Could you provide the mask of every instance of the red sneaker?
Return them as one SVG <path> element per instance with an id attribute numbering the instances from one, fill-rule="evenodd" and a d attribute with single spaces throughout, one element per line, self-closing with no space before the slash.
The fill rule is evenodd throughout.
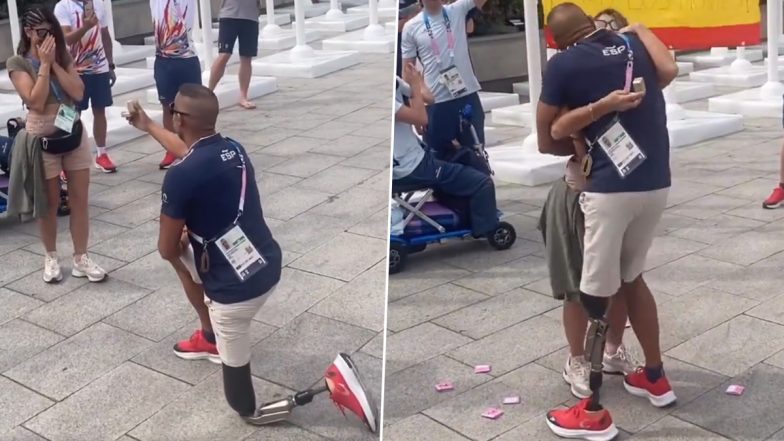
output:
<path id="1" fill-rule="evenodd" d="M 548 426 L 553 433 L 562 438 L 583 439 L 590 441 L 609 441 L 615 438 L 619 432 L 613 422 L 609 412 L 605 408 L 599 411 L 591 412 L 587 411 L 586 407 L 590 400 L 590 398 L 581 401 L 572 408 L 552 410 L 547 415 L 546 421 Z"/>
<path id="2" fill-rule="evenodd" d="M 652 384 L 648 379 L 643 368 L 639 367 L 635 372 L 629 374 L 625 377 L 624 384 L 625 389 L 632 395 L 639 397 L 647 398 L 654 407 L 664 407 L 668 406 L 676 401 L 676 397 L 667 379 L 664 375 Z"/>
<path id="3" fill-rule="evenodd" d="M 115 165 L 109 157 L 108 154 L 105 153 L 97 156 L 95 160 L 95 166 L 100 170 L 105 173 L 113 173 L 117 171 L 117 167 Z"/>
<path id="4" fill-rule="evenodd" d="M 170 168 L 171 166 L 177 159 L 174 155 L 168 152 L 167 151 L 163 159 L 159 164 L 159 169 L 164 170 Z"/>
<path id="5" fill-rule="evenodd" d="M 781 186 L 777 186 L 773 191 L 769 197 L 763 202 L 763 208 L 768 209 L 778 208 L 784 201 L 784 190 Z"/>
<path id="6" fill-rule="evenodd" d="M 327 369 L 325 375 L 326 384 L 330 391 L 332 400 L 343 413 L 343 408 L 347 408 L 359 417 L 374 434 L 378 430 L 378 420 L 376 406 L 367 390 L 362 384 L 359 373 L 350 357 L 346 354 L 340 353 L 335 360 Z"/>
<path id="7" fill-rule="evenodd" d="M 217 346 L 207 341 L 201 329 L 194 332 L 188 340 L 183 340 L 175 344 L 173 349 L 175 354 L 182 359 L 191 360 L 196 360 L 205 359 L 217 364 L 221 364 L 221 360 L 218 353 Z"/>

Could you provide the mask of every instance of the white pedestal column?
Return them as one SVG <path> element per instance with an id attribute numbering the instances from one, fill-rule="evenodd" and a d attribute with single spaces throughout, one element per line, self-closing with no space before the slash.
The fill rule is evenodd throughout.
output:
<path id="1" fill-rule="evenodd" d="M 305 28 L 305 6 L 303 0 L 295 0 L 295 20 L 294 24 L 296 39 L 296 46 L 290 50 L 290 56 L 292 61 L 306 60 L 314 55 L 314 50 L 306 43 Z"/>
<path id="2" fill-rule="evenodd" d="M 364 33 L 365 40 L 376 40 L 383 39 L 385 34 L 384 27 L 379 24 L 378 9 L 379 5 L 378 0 L 369 0 L 369 24 Z"/>
<path id="3" fill-rule="evenodd" d="M 760 97 L 765 101 L 770 101 L 777 100 L 781 103 L 781 98 L 784 93 L 784 84 L 780 83 L 778 48 L 779 44 L 778 40 L 773 36 L 781 35 L 781 5 L 779 1 L 770 1 L 767 5 L 767 32 L 769 37 L 767 41 L 768 58 L 767 63 L 767 82 L 760 88 Z"/>
<path id="4" fill-rule="evenodd" d="M 9 23 L 11 31 L 12 41 L 12 52 L 15 53 L 20 41 L 20 21 L 17 4 L 16 0 L 8 0 L 7 4 L 9 16 Z"/>
<path id="5" fill-rule="evenodd" d="M 338 0 L 330 0 L 330 8 L 325 15 L 326 19 L 335 21 L 342 20 L 344 16 L 344 14 L 340 8 Z"/>
<path id="6" fill-rule="evenodd" d="M 205 66 L 209 69 L 214 60 L 214 53 L 212 45 L 212 26 L 211 5 L 209 0 L 200 0 L 199 2 L 201 23 L 200 21 L 201 29 L 200 33 L 204 49 L 204 56 Z"/>
<path id="7" fill-rule="evenodd" d="M 265 26 L 261 29 L 261 35 L 264 37 L 270 37 L 274 36 L 281 35 L 283 32 L 282 28 L 278 25 L 275 22 L 274 0 L 266 0 L 266 18 L 267 18 Z"/>
<path id="8" fill-rule="evenodd" d="M 541 93 L 542 74 L 540 41 L 537 2 L 536 0 L 525 0 L 524 5 L 524 14 L 526 45 L 530 102 L 532 107 L 532 120 L 531 122 L 532 132 L 526 139 L 523 145 L 524 152 L 538 152 L 538 146 L 535 119 L 536 118 L 535 109 Z"/>

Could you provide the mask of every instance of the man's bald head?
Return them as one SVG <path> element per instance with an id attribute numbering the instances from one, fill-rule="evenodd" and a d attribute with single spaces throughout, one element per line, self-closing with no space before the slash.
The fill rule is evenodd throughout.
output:
<path id="1" fill-rule="evenodd" d="M 578 6 L 572 3 L 563 3 L 554 7 L 547 16 L 547 24 L 559 49 L 565 49 L 574 44 L 596 30 L 594 20 L 589 16 Z"/>
<path id="2" fill-rule="evenodd" d="M 196 84 L 185 84 L 180 88 L 175 100 L 175 108 L 189 118 L 187 126 L 192 130 L 198 130 L 202 131 L 215 129 L 219 112 L 219 104 L 218 99 L 214 93 L 208 88 L 202 85 Z"/>

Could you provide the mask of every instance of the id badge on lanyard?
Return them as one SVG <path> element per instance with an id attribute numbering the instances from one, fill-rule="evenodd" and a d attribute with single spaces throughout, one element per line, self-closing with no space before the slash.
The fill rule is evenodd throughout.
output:
<path id="1" fill-rule="evenodd" d="M 447 68 L 442 68 L 441 55 L 440 49 L 434 35 L 429 17 L 426 12 L 424 15 L 424 22 L 431 44 L 432 51 L 437 60 L 439 67 L 439 82 L 447 88 L 453 98 L 455 98 L 465 93 L 467 88 L 458 70 L 454 64 L 455 50 L 456 41 L 451 28 L 451 23 L 445 9 L 442 9 L 443 18 L 446 31 L 448 46 L 449 64 Z"/>
<path id="2" fill-rule="evenodd" d="M 233 145 L 241 163 L 241 191 L 237 216 L 230 227 L 214 239 L 204 240 L 189 231 L 192 236 L 202 244 L 201 269 L 204 274 L 210 269 L 208 246 L 213 242 L 230 265 L 241 282 L 245 281 L 267 266 L 267 261 L 256 248 L 239 225 L 239 220 L 243 213 L 247 183 L 247 168 L 241 151 L 232 140 L 226 139 Z"/>
<path id="3" fill-rule="evenodd" d="M 597 143 L 610 160 L 621 178 L 625 178 L 637 169 L 647 158 L 644 152 L 622 125 L 617 114 L 608 127 L 594 141 L 582 164 L 583 174 L 589 177 L 593 162 L 591 156 L 591 151 Z M 631 88 L 633 72 L 633 51 L 627 35 L 619 34 L 626 44 L 627 58 L 624 91 L 628 93 Z"/>
<path id="4" fill-rule="evenodd" d="M 59 107 L 54 123 L 55 127 L 66 132 L 70 134 L 78 117 L 78 112 L 72 107 L 68 106 L 62 103 Z"/>

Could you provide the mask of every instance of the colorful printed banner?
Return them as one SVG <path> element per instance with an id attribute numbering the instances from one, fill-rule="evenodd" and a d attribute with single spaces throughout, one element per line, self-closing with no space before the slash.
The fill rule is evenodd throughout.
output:
<path id="1" fill-rule="evenodd" d="M 759 0 L 578 0 L 570 0 L 585 10 L 589 15 L 593 15 L 606 8 L 614 8 L 626 16 L 631 23 L 640 22 L 651 28 L 664 43 L 675 49 L 704 49 L 715 47 L 759 44 L 761 39 Z M 543 0 L 545 17 L 555 5 L 567 2 L 559 0 Z"/>

